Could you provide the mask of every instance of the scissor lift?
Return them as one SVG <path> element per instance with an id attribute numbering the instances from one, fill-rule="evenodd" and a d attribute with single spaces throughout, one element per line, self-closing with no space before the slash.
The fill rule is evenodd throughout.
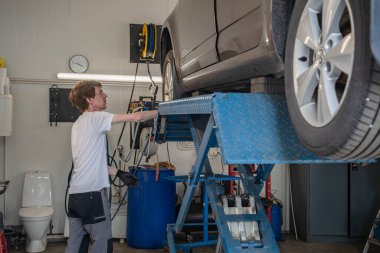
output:
<path id="1" fill-rule="evenodd" d="M 279 252 L 272 230 L 259 195 L 265 181 L 270 174 L 275 164 L 306 163 L 340 163 L 355 162 L 350 160 L 330 160 L 321 158 L 311 153 L 299 143 L 291 126 L 284 95 L 280 94 L 230 93 L 215 93 L 208 95 L 160 103 L 158 109 L 159 116 L 155 124 L 154 134 L 157 142 L 178 141 L 193 141 L 197 152 L 197 158 L 188 176 L 177 176 L 174 180 L 187 182 L 187 187 L 177 219 L 175 224 L 168 225 L 167 234 L 168 246 L 171 253 L 179 249 L 190 253 L 192 248 L 216 244 L 216 251 L 233 252 Z M 204 214 L 203 241 L 192 243 L 180 244 L 175 242 L 175 234 L 182 231 L 188 210 L 199 182 L 204 182 L 205 203 Z M 214 174 L 208 160 L 208 149 L 219 146 L 224 163 L 231 165 L 238 165 L 239 178 Z M 246 195 L 236 197 L 231 205 L 219 181 L 240 179 Z M 207 199 L 211 205 L 218 231 L 218 239 L 209 240 L 207 227 L 208 211 Z M 256 171 L 252 171 L 250 164 L 258 164 Z"/>

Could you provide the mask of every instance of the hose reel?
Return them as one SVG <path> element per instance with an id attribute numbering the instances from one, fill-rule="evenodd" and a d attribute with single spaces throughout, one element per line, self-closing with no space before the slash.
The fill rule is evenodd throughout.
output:
<path id="1" fill-rule="evenodd" d="M 138 43 L 140 50 L 140 60 L 145 61 L 154 61 L 155 55 L 156 55 L 157 45 L 157 28 L 155 24 L 148 24 L 144 23 L 140 35 L 139 43 Z"/>

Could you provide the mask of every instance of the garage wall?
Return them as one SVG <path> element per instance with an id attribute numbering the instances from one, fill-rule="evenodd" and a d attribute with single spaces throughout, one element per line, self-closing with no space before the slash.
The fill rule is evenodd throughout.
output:
<path id="1" fill-rule="evenodd" d="M 151 23 L 162 24 L 165 18 L 174 6 L 177 0 L 162 0 L 158 1 L 150 0 L 81 0 L 77 1 L 69 0 L 0 0 L 0 54 L 7 62 L 11 77 L 34 79 L 54 79 L 57 72 L 69 72 L 68 61 L 73 54 L 82 54 L 88 57 L 90 64 L 88 73 L 117 74 L 129 74 L 133 73 L 135 66 L 129 63 L 129 23 Z M 153 74 L 158 74 L 158 68 L 154 68 Z"/>
<path id="2" fill-rule="evenodd" d="M 89 73 L 112 74 L 134 74 L 136 64 L 129 64 L 129 23 L 151 23 L 161 24 L 175 5 L 177 0 L 17 0 L 0 0 L 0 57 L 5 59 L 12 84 L 11 91 L 14 97 L 14 107 L 13 132 L 11 137 L 7 137 L 5 146 L 5 137 L 0 137 L 0 180 L 6 179 L 12 181 L 6 193 L 0 197 L 0 209 L 5 215 L 5 224 L 12 225 L 20 224 L 18 218 L 18 211 L 21 206 L 22 186 L 25 171 L 34 170 L 48 170 L 52 175 L 54 208 L 53 223 L 53 233 L 64 233 L 64 194 L 66 189 L 68 172 L 71 166 L 70 133 L 72 123 L 58 123 L 58 126 L 50 126 L 48 115 L 48 99 L 49 89 L 52 84 L 58 84 L 60 88 L 72 88 L 74 83 L 57 81 L 56 76 L 57 72 L 69 72 L 68 61 L 73 54 L 84 54 L 90 61 Z M 119 85 L 104 83 L 104 89 L 108 96 L 108 110 L 115 113 L 125 112 L 132 87 L 128 84 Z M 176 143 L 169 143 L 170 158 L 177 168 L 177 174 L 187 174 L 195 158 L 194 151 L 180 146 Z M 274 171 L 272 188 L 277 190 L 276 196 L 286 202 L 286 168 L 278 165 Z M 122 125 L 115 125 L 110 134 L 110 149 L 114 150 Z M 136 87 L 134 99 L 141 95 L 150 95 L 146 84 Z M 166 145 L 161 145 L 159 152 L 160 161 L 168 161 Z M 220 158 L 216 157 L 211 160 L 214 167 L 221 172 Z M 159 67 L 155 65 L 150 67 L 153 75 L 160 75 Z M 146 66 L 140 65 L 138 75 L 147 75 Z M 121 143 L 128 147 L 126 136 Z M 7 149 L 7 164 L 5 165 L 5 149 Z M 150 162 L 156 162 L 153 158 Z"/>

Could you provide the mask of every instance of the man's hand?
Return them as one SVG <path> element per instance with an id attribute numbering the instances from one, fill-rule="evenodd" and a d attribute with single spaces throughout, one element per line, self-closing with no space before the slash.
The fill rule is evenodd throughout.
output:
<path id="1" fill-rule="evenodd" d="M 129 187 L 134 187 L 138 185 L 138 179 L 131 173 L 121 170 L 117 170 L 116 176 L 120 178 L 123 183 Z"/>
<path id="2" fill-rule="evenodd" d="M 116 174 L 118 170 L 119 169 L 113 168 L 115 167 L 108 166 L 108 174 L 111 176 L 116 176 Z"/>

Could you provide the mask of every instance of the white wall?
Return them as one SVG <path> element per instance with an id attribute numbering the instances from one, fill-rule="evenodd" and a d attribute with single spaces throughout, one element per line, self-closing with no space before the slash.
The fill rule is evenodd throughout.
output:
<path id="1" fill-rule="evenodd" d="M 54 79 L 57 72 L 69 72 L 68 61 L 73 54 L 82 54 L 88 57 L 90 64 L 88 73 L 132 74 L 136 65 L 129 63 L 129 23 L 151 23 L 161 24 L 174 6 L 177 0 L 162 0 L 158 1 L 150 0 L 81 0 L 77 1 L 63 0 L 0 0 L 0 54 L 7 62 L 9 69 L 9 75 L 14 78 L 43 79 Z M 158 68 L 153 68 L 154 75 L 159 74 Z"/>
<path id="2" fill-rule="evenodd" d="M 129 64 L 129 23 L 151 23 L 161 24 L 175 4 L 175 0 L 19 0 L 0 0 L 0 56 L 6 60 L 9 75 L 13 81 L 11 91 L 14 97 L 14 107 L 13 132 L 11 137 L 7 137 L 7 162 L 5 170 L 5 138 L 0 136 L 0 180 L 6 179 L 12 181 L 6 193 L 0 197 L 0 208 L 5 214 L 5 224 L 19 224 L 18 211 L 21 205 L 22 183 L 25 170 L 47 170 L 52 174 L 54 207 L 53 224 L 53 233 L 63 233 L 64 225 L 64 197 L 67 181 L 67 176 L 71 165 L 70 144 L 70 130 L 73 123 L 58 123 L 58 127 L 50 126 L 48 114 L 49 87 L 53 84 L 58 84 L 62 88 L 72 88 L 74 83 L 60 82 L 56 79 L 57 72 L 69 72 L 68 63 L 70 56 L 77 54 L 84 54 L 90 61 L 89 73 L 122 74 L 134 74 L 136 64 Z M 131 91 L 131 85 L 118 86 L 105 84 L 104 89 L 108 96 L 108 110 L 115 113 L 125 112 Z M 176 143 L 169 143 L 171 161 L 177 168 L 177 174 L 187 174 L 196 157 L 194 151 L 178 151 Z M 274 169 L 272 188 L 278 191 L 276 196 L 286 202 L 287 196 L 284 165 Z M 110 136 L 110 149 L 114 150 L 122 125 L 113 126 Z M 147 86 L 140 86 L 136 89 L 134 99 L 141 95 L 150 95 Z M 160 160 L 168 161 L 166 145 L 162 145 L 159 154 Z M 160 75 L 159 67 L 155 65 L 150 67 L 153 75 Z M 216 159 L 212 163 L 214 168 L 221 171 L 220 161 Z M 140 64 L 139 75 L 147 75 L 146 67 Z M 123 138 L 124 147 L 127 147 L 126 138 Z"/>

